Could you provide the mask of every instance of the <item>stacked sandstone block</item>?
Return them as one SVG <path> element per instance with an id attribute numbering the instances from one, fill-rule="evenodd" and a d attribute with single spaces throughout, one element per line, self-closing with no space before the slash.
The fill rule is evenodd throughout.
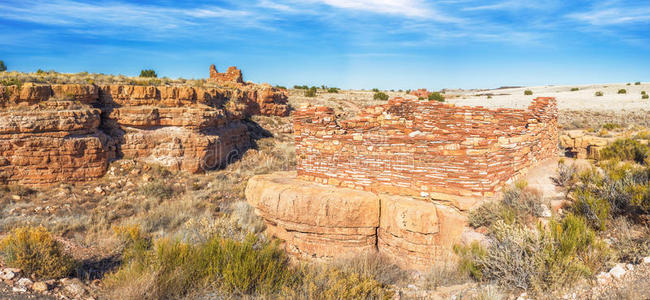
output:
<path id="1" fill-rule="evenodd" d="M 493 110 L 481 107 L 462 107 L 431 101 L 420 101 L 397 98 L 391 100 L 388 104 L 368 107 L 355 118 L 338 122 L 332 109 L 323 107 L 309 108 L 295 112 L 294 117 L 298 177 L 306 180 L 332 185 L 375 192 L 403 195 L 430 197 L 441 200 L 453 200 L 464 209 L 468 199 L 480 199 L 493 196 L 506 182 L 515 177 L 536 162 L 556 154 L 557 148 L 557 111 L 555 98 L 536 98 L 527 110 L 501 108 Z"/>
<path id="2" fill-rule="evenodd" d="M 507 109 L 490 110 L 482 107 L 458 107 L 437 102 L 424 102 L 397 98 L 384 105 L 368 107 L 353 119 L 338 122 L 332 109 L 324 107 L 309 108 L 295 112 L 294 121 L 298 172 L 281 172 L 251 177 L 246 190 L 246 199 L 265 220 L 269 234 L 284 240 L 287 251 L 299 257 L 335 258 L 358 253 L 377 251 L 391 257 L 403 267 L 428 270 L 434 262 L 450 259 L 453 245 L 460 243 L 466 224 L 466 211 L 479 201 L 495 194 L 507 183 L 538 161 L 555 155 L 557 147 L 557 112 L 555 98 L 536 98 L 527 110 Z"/>

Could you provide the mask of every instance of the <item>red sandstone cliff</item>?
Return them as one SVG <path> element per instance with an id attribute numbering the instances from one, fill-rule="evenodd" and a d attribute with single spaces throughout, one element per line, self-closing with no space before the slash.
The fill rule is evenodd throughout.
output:
<path id="1" fill-rule="evenodd" d="M 92 180 L 103 176 L 109 160 L 116 157 L 134 158 L 159 163 L 174 169 L 196 172 L 221 166 L 233 157 L 241 154 L 249 146 L 250 140 L 244 120 L 254 114 L 286 116 L 289 112 L 285 94 L 267 85 L 248 84 L 239 87 L 207 88 L 164 86 L 104 85 L 42 85 L 26 84 L 21 87 L 16 86 L 0 87 L 0 183 L 41 184 Z"/>

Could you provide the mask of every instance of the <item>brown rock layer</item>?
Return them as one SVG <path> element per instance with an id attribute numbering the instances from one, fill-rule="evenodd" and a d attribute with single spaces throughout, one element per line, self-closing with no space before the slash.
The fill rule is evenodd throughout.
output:
<path id="1" fill-rule="evenodd" d="M 295 172 L 280 172 L 272 174 L 254 176 L 249 181 L 246 191 L 246 199 L 266 221 L 268 233 L 285 241 L 285 247 L 289 253 L 302 257 L 332 258 L 376 250 L 392 257 L 403 266 L 410 268 L 426 269 L 434 261 L 448 258 L 452 245 L 459 242 L 465 223 L 464 217 L 454 209 L 443 205 L 401 196 L 379 195 L 369 192 L 312 183 L 297 179 Z"/>

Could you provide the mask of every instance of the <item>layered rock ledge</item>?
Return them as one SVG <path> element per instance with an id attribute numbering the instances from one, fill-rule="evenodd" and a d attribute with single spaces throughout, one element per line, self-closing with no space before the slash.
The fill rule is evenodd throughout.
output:
<path id="1" fill-rule="evenodd" d="M 430 266 L 433 262 L 446 258 L 454 244 L 459 242 L 466 222 L 465 217 L 456 209 L 439 203 L 402 196 L 396 196 L 325 185 L 298 179 L 296 172 L 279 172 L 271 174 L 255 176 L 250 179 L 245 193 L 248 201 L 267 224 L 267 233 L 285 241 L 285 247 L 288 252 L 299 257 L 331 258 L 377 250 L 393 258 L 404 267 L 424 269 Z"/>
<path id="2" fill-rule="evenodd" d="M 286 116 L 289 112 L 285 93 L 267 85 L 262 85 L 238 83 L 234 86 L 214 87 L 111 85 L 77 84 L 62 84 L 46 85 L 29 83 L 21 86 L 0 86 L 0 183 L 11 184 L 45 184 L 94 180 L 103 176 L 110 160 L 116 158 L 130 158 L 159 163 L 172 169 L 197 172 L 222 166 L 241 154 L 251 145 L 246 119 L 253 115 L 271 115 Z"/>

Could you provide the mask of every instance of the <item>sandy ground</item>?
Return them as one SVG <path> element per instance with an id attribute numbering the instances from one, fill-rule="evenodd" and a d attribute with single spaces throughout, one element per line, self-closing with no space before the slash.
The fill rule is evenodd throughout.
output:
<path id="1" fill-rule="evenodd" d="M 458 105 L 483 106 L 492 108 L 497 107 L 526 108 L 532 99 L 536 97 L 555 97 L 558 101 L 558 109 L 563 110 L 621 111 L 634 111 L 643 110 L 650 111 L 650 100 L 642 99 L 641 91 L 650 92 L 650 83 L 645 82 L 638 85 L 622 83 L 612 84 L 601 84 L 566 86 L 546 86 L 485 90 L 462 90 L 447 91 L 448 95 L 458 95 L 459 98 L 447 100 Z M 533 96 L 524 95 L 524 90 L 532 90 Z M 627 94 L 618 94 L 618 89 L 625 89 Z M 596 91 L 601 91 L 604 96 L 595 96 Z M 578 91 L 571 91 L 572 88 L 578 88 Z M 493 94 L 489 100 L 487 94 Z"/>

